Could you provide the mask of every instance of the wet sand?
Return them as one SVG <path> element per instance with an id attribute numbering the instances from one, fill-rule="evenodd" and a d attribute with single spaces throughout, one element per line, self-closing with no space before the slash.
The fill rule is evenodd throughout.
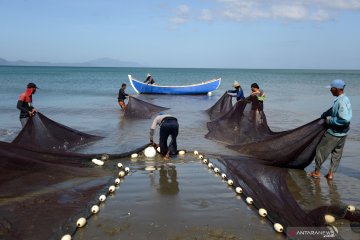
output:
<path id="1" fill-rule="evenodd" d="M 88 220 L 88 224 L 77 232 L 74 238 L 79 240 L 90 239 L 184 239 L 287 239 L 284 235 L 274 231 L 270 221 L 259 216 L 255 207 L 247 205 L 244 200 L 218 176 L 191 153 L 187 153 L 184 157 L 180 156 L 170 161 L 165 161 L 158 157 L 154 160 L 141 157 L 136 160 L 121 160 L 124 165 L 131 168 L 131 174 L 126 177 L 112 196 L 104 203 L 100 205 L 100 212 Z M 359 200 L 350 192 L 360 190 L 358 186 L 353 186 L 355 180 L 340 172 L 332 183 L 328 183 L 325 179 L 314 180 L 306 176 L 306 172 L 301 170 L 290 170 L 287 181 L 290 190 L 297 201 L 306 211 L 327 204 L 341 205 L 343 203 L 349 203 L 359 206 Z M 351 231 L 348 221 L 340 220 L 334 224 L 345 239 L 358 239 L 358 235 Z M 210 158 L 211 162 L 217 163 L 216 158 Z M 348 182 L 352 182 L 351 186 L 345 187 Z"/>

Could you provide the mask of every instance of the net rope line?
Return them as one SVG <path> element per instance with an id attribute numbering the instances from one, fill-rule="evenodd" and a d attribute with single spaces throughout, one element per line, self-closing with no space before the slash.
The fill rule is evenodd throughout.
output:
<path id="1" fill-rule="evenodd" d="M 117 165 L 117 169 L 119 170 L 117 175 L 110 186 L 108 186 L 106 192 L 100 195 L 96 204 L 92 205 L 88 212 L 85 216 L 79 218 L 76 222 L 76 228 L 72 229 L 74 230 L 62 236 L 61 240 L 71 240 L 72 238 L 76 233 L 79 229 L 84 227 L 89 219 L 100 211 L 100 207 L 106 200 L 110 195 L 114 195 L 117 189 L 119 189 L 120 184 L 124 181 L 126 176 L 131 176 L 131 172 L 129 167 L 124 167 L 122 163 L 120 161 Z M 104 158 L 103 158 L 102 160 L 109 160 Z M 129 156 L 133 158 L 135 157 L 131 156 Z"/>
<path id="2" fill-rule="evenodd" d="M 198 159 L 218 176 L 220 176 L 222 180 L 226 182 L 229 187 L 239 196 L 243 196 L 246 198 L 241 198 L 246 204 L 250 206 L 254 206 L 258 211 L 259 216 L 266 218 L 273 224 L 273 229 L 277 232 L 282 233 L 286 235 L 286 228 L 280 223 L 275 221 L 272 217 L 272 213 L 263 208 L 257 203 L 256 199 L 254 199 L 243 190 L 241 185 L 233 181 L 226 173 L 221 171 L 221 168 L 212 162 L 204 155 L 195 150 L 193 152 L 194 156 Z M 99 210 L 94 211 L 94 207 L 97 208 L 103 203 L 104 203 L 108 196 L 114 194 L 120 185 L 124 180 L 126 176 L 131 175 L 130 167 L 124 167 L 120 161 L 117 165 L 119 170 L 118 175 L 114 180 L 114 184 L 109 186 L 105 194 L 100 195 L 98 202 L 92 206 L 88 214 L 84 217 L 85 221 L 82 225 L 79 218 L 76 224 L 76 228 L 70 234 L 65 234 L 61 240 L 68 240 L 72 239 L 71 237 L 75 235 L 78 230 L 86 225 L 86 221 L 90 219 L 93 215 L 97 214 Z M 337 231 L 336 227 L 330 223 L 326 224 L 328 225 L 330 231 Z M 347 211 L 351 212 L 355 211 L 355 207 L 349 204 Z M 139 153 L 133 153 L 130 157 L 128 154 L 128 157 L 137 158 Z M 192 151 L 182 150 L 184 154 Z"/>
<path id="3" fill-rule="evenodd" d="M 273 229 L 277 232 L 282 233 L 287 236 L 286 227 L 283 227 L 282 223 L 277 222 L 271 217 L 272 213 L 268 211 L 257 203 L 256 199 L 254 199 L 250 196 L 244 192 L 242 187 L 239 183 L 235 183 L 231 178 L 227 176 L 225 172 L 221 172 L 220 168 L 210 161 L 205 155 L 201 154 L 196 150 L 194 150 L 193 153 L 198 159 L 218 176 L 220 176 L 222 180 L 226 182 L 229 187 L 239 196 L 243 196 L 246 198 L 240 198 L 246 203 L 250 206 L 254 206 L 258 211 L 259 216 L 266 218 L 273 224 Z M 326 224 L 330 231 L 335 231 L 337 236 L 342 237 L 338 233 L 337 228 L 333 225 L 326 219 L 328 214 L 324 216 Z M 359 208 L 356 208 L 352 205 L 348 205 L 346 210 L 346 214 L 353 214 Z M 345 213 L 344 215 L 343 217 L 345 217 Z M 335 222 L 335 217 L 334 220 Z"/>

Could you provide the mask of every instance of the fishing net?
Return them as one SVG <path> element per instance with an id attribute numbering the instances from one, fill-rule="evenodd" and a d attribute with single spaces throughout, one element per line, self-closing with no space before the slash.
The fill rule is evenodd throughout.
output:
<path id="1" fill-rule="evenodd" d="M 232 107 L 232 98 L 226 91 L 222 96 L 213 106 L 206 110 L 210 117 L 210 120 L 213 120 L 219 117 L 230 110 Z"/>
<path id="2" fill-rule="evenodd" d="M 124 116 L 127 118 L 139 118 L 148 119 L 152 117 L 153 115 L 162 111 L 168 110 L 170 108 L 167 108 L 155 105 L 141 100 L 134 97 L 129 96 L 129 101 L 127 106 L 126 107 Z"/>
<path id="3" fill-rule="evenodd" d="M 262 208 L 266 209 L 268 219 L 273 223 L 280 223 L 286 229 L 289 227 L 314 227 L 313 231 L 314 230 L 320 231 L 320 229 L 315 229 L 315 227 L 326 227 L 325 215 L 329 214 L 337 219 L 346 219 L 352 222 L 351 225 L 356 232 L 356 227 L 360 222 L 360 211 L 351 212 L 347 211 L 346 206 L 324 206 L 314 209 L 309 212 L 305 212 L 297 203 L 288 189 L 286 180 L 288 176 L 288 169 L 271 166 L 266 165 L 266 161 L 259 160 L 248 156 L 239 156 L 235 157 L 223 156 L 219 159 L 222 170 L 226 172 L 227 178 L 234 180 L 234 187 L 241 187 L 243 192 L 242 196 L 244 200 L 248 197 L 253 198 L 253 205 L 258 209 Z M 336 239 L 342 239 L 338 235 Z"/>
<path id="4" fill-rule="evenodd" d="M 0 239 L 58 239 L 65 233 L 73 233 L 76 228 L 76 220 L 80 217 L 87 217 L 91 215 L 90 209 L 93 204 L 97 204 L 100 193 L 104 194 L 112 181 L 116 168 L 97 167 L 90 162 L 92 158 L 101 158 L 105 154 L 83 154 L 42 149 L 10 143 L 0 142 L 0 192 Z M 147 144 L 127 153 L 105 155 L 111 159 L 127 158 L 133 153 L 142 151 Z"/>
<path id="5" fill-rule="evenodd" d="M 32 117 L 28 121 L 23 129 L 13 141 L 13 143 L 23 145 L 27 145 L 36 147 L 44 149 L 63 150 L 67 150 L 77 146 L 101 139 L 102 137 L 92 135 L 81 132 L 63 125 L 52 120 L 48 118 L 42 114 L 38 112 Z"/>
<path id="6" fill-rule="evenodd" d="M 285 229 L 289 227 L 326 227 L 324 215 L 329 214 L 337 218 L 344 218 L 354 222 L 350 224 L 355 231 L 360 221 L 360 215 L 358 211 L 352 213 L 348 212 L 344 206 L 322 206 L 307 213 L 300 207 L 291 194 L 287 186 L 286 180 L 288 175 L 288 168 L 303 169 L 313 161 L 317 144 L 318 144 L 326 129 L 323 119 L 317 119 L 300 127 L 288 131 L 276 132 L 271 131 L 267 123 L 265 114 L 254 99 L 249 101 L 243 100 L 237 102 L 230 110 L 216 118 L 207 124 L 209 132 L 206 137 L 226 144 L 229 148 L 239 152 L 239 156 L 220 156 L 220 161 L 227 176 L 234 181 L 234 185 L 242 188 L 245 197 L 251 197 L 256 208 L 263 208 L 267 210 L 269 220 L 274 223 L 281 223 Z M 220 99 L 214 106 L 220 106 Z M 332 239 L 341 239 L 340 235 Z"/>
<path id="7" fill-rule="evenodd" d="M 1 156 L 0 163 L 0 239 L 49 239 L 60 226 L 75 213 L 80 211 L 89 202 L 96 198 L 96 193 L 106 185 L 109 179 L 109 174 L 101 169 L 94 169 L 89 163 L 89 158 L 93 157 L 88 155 L 54 152 L 43 152 L 26 147 L 11 143 L 0 142 L 0 152 Z"/>
<path id="8" fill-rule="evenodd" d="M 222 142 L 227 144 L 238 145 L 242 145 L 247 143 L 254 142 L 266 139 L 266 138 L 275 134 L 269 128 L 267 124 L 266 117 L 263 111 L 252 110 L 252 104 L 251 104 L 244 100 L 240 100 L 228 111 L 213 121 L 206 123 L 209 131 L 205 137 L 214 140 Z"/>
<path id="9" fill-rule="evenodd" d="M 211 122 L 207 124 L 209 132 L 205 137 L 226 143 L 230 149 L 235 150 L 244 155 L 249 155 L 267 161 L 267 164 L 276 166 L 303 169 L 311 163 L 314 157 L 316 147 L 326 129 L 323 119 L 318 119 L 295 129 L 279 132 L 275 132 L 271 131 L 267 123 L 266 117 L 264 112 L 253 108 L 253 103 L 245 101 L 238 101 L 235 106 L 223 115 Z"/>
<path id="10" fill-rule="evenodd" d="M 65 151 L 71 148 L 99 139 L 100 137 L 83 133 L 60 124 L 49 119 L 40 113 L 30 118 L 26 125 L 12 143 L 0 142 L 0 239 L 60 239 L 61 234 L 74 232 L 76 228 L 75 222 L 77 218 L 91 216 L 90 206 L 97 202 L 101 191 L 106 192 L 107 186 L 114 175 L 114 169 L 110 170 L 105 167 L 100 168 L 91 163 L 91 158 L 116 159 L 129 156 L 133 153 L 143 150 L 148 144 L 131 151 L 117 154 L 83 154 Z"/>

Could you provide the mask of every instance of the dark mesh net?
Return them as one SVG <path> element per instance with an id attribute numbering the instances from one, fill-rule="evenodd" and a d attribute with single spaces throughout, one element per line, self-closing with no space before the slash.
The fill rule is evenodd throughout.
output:
<path id="1" fill-rule="evenodd" d="M 295 129 L 277 133 L 273 133 L 267 136 L 262 141 L 260 135 L 256 138 L 260 139 L 255 142 L 239 145 L 231 145 L 230 148 L 243 154 L 250 155 L 259 159 L 266 160 L 267 164 L 270 165 L 282 167 L 303 169 L 311 163 L 314 158 L 316 147 L 325 131 L 324 120 L 319 119 Z"/>
<path id="2" fill-rule="evenodd" d="M 319 119 L 295 129 L 281 132 L 272 132 L 267 124 L 265 112 L 253 109 L 252 105 L 246 101 L 238 101 L 232 109 L 220 117 L 213 121 L 208 123 L 209 132 L 205 137 L 229 144 L 229 148 L 235 150 L 244 155 L 249 155 L 267 161 L 267 164 L 282 167 L 299 168 L 303 169 L 310 164 L 314 157 L 316 147 L 326 129 L 323 120 Z"/>
<path id="3" fill-rule="evenodd" d="M 220 160 L 223 170 L 226 174 L 228 178 L 234 180 L 234 187 L 241 187 L 243 191 L 243 200 L 247 197 L 252 197 L 254 206 L 258 209 L 263 208 L 267 210 L 269 220 L 273 223 L 280 223 L 286 229 L 289 227 L 326 227 L 324 215 L 329 214 L 333 216 L 337 219 L 343 218 L 352 221 L 351 226 L 360 223 L 360 212 L 351 213 L 347 211 L 345 206 L 323 206 L 315 209 L 307 213 L 301 208 L 292 196 L 287 186 L 286 180 L 288 175 L 288 170 L 285 168 L 274 167 L 265 165 L 266 162 L 253 158 L 244 156 L 232 157 L 227 157 L 223 156 Z M 342 239 L 338 235 L 336 239 Z M 319 231 L 321 229 L 313 229 Z"/>
<path id="4" fill-rule="evenodd" d="M 207 123 L 207 125 L 209 132 L 205 137 L 211 139 L 218 141 L 228 144 L 237 145 L 242 145 L 248 143 L 266 139 L 268 137 L 274 134 L 268 127 L 265 115 L 263 111 L 253 110 L 251 108 L 252 105 L 246 101 L 243 100 L 239 101 L 227 112 L 213 121 Z"/>
<path id="5" fill-rule="evenodd" d="M 99 137 L 83 133 L 50 120 L 38 112 L 34 117 L 30 118 L 24 128 L 12 143 L 0 142 L 0 239 L 60 239 L 62 234 L 75 232 L 77 218 L 82 217 L 88 218 L 91 214 L 90 210 L 91 204 L 98 204 L 98 196 L 107 192 L 107 188 L 115 173 L 105 168 L 96 167 L 91 162 L 91 158 L 102 158 L 104 154 L 82 154 L 63 151 L 70 148 L 99 139 Z M 133 153 L 143 150 L 148 144 L 131 151 L 124 153 L 105 155 L 111 159 L 127 157 Z"/>
<path id="6" fill-rule="evenodd" d="M 206 111 L 209 115 L 211 120 L 213 120 L 219 117 L 230 110 L 232 107 L 232 98 L 226 91 L 222 96 L 213 106 L 206 110 Z"/>
<path id="7" fill-rule="evenodd" d="M 99 190 L 103 189 L 109 180 L 109 174 L 100 168 L 94 169 L 89 163 L 89 159 L 93 156 L 79 154 L 55 152 L 44 152 L 33 150 L 32 148 L 10 143 L 0 142 L 0 155 L 2 156 L 0 160 L 0 239 L 49 239 L 71 216 L 84 210 L 88 203 L 96 199 L 96 195 Z"/>
<path id="8" fill-rule="evenodd" d="M 292 196 L 287 186 L 286 180 L 288 175 L 288 168 L 294 168 L 303 169 L 311 163 L 314 158 L 317 145 L 326 130 L 323 119 L 317 119 L 296 129 L 280 132 L 272 132 L 268 126 L 264 112 L 259 110 L 258 101 L 254 101 L 247 102 L 246 100 L 238 101 L 235 106 L 227 112 L 208 124 L 209 133 L 205 137 L 226 143 L 229 148 L 238 151 L 241 155 L 235 157 L 223 156 L 219 159 L 228 177 L 234 181 L 235 185 L 241 187 L 245 196 L 253 198 L 255 207 L 267 209 L 269 221 L 282 224 L 285 229 L 289 227 L 326 227 L 324 216 L 328 213 L 336 218 L 345 218 L 353 222 L 351 227 L 355 229 L 360 220 L 360 213 L 350 213 L 346 211 L 346 207 L 336 206 L 322 206 L 307 213 L 300 207 Z M 342 239 L 338 235 L 336 239 Z"/>
<path id="9" fill-rule="evenodd" d="M 143 118 L 148 119 L 152 117 L 153 115 L 162 111 L 168 110 L 170 108 L 167 108 L 148 103 L 139 99 L 129 96 L 129 101 L 127 106 L 126 107 L 124 116 L 127 118 Z"/>
<path id="10" fill-rule="evenodd" d="M 58 123 L 48 118 L 41 113 L 37 113 L 37 114 L 29 119 L 26 125 L 14 140 L 13 143 L 18 144 L 25 145 L 29 145 L 44 149 L 63 150 L 67 150 L 76 146 L 82 145 L 87 143 L 101 139 L 101 137 L 88 134 L 81 132 Z"/>

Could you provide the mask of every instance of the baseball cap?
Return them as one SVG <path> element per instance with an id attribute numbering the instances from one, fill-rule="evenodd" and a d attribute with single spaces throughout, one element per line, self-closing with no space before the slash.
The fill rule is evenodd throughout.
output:
<path id="1" fill-rule="evenodd" d="M 327 88 L 331 88 L 344 89 L 346 84 L 345 83 L 343 80 L 339 79 L 335 79 L 335 81 L 334 79 L 328 87 L 327 85 Z"/>
<path id="2" fill-rule="evenodd" d="M 38 88 L 35 83 L 31 83 L 33 82 L 27 84 L 27 88 L 34 88 L 38 89 Z"/>

